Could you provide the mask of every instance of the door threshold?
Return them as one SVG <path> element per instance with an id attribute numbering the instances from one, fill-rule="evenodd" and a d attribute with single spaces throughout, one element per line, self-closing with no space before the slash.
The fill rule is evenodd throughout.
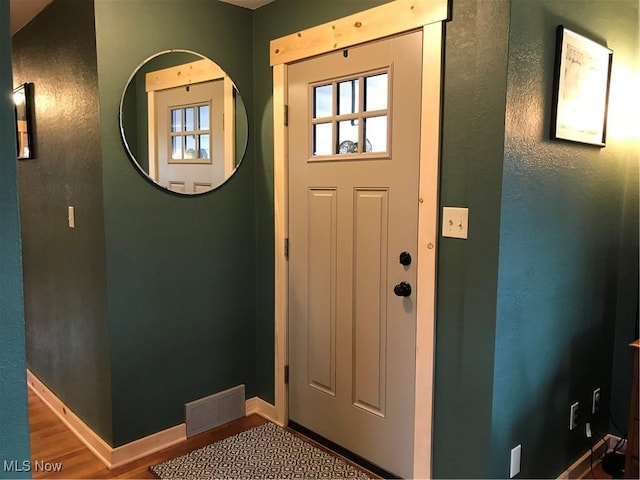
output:
<path id="1" fill-rule="evenodd" d="M 380 478 L 385 479 L 398 479 L 402 478 L 374 464 L 345 448 L 293 421 L 289 419 L 288 426 L 294 433 L 298 433 L 317 443 L 321 446 L 342 457 L 355 465 Z"/>

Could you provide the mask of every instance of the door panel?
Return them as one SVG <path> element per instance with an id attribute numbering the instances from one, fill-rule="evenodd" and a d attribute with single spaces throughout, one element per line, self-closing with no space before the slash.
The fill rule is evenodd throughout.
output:
<path id="1" fill-rule="evenodd" d="M 337 260 L 336 255 L 337 239 L 336 212 L 337 214 L 336 189 L 309 189 L 309 290 L 308 303 L 309 307 L 308 380 L 309 385 L 331 395 L 335 395 L 336 361 L 335 341 L 336 305 L 336 276 Z"/>
<path id="2" fill-rule="evenodd" d="M 353 367 L 353 400 L 354 405 L 385 418 L 386 379 L 387 283 L 388 194 L 388 190 L 377 190 L 355 189 L 354 221 L 353 322 L 354 326 L 353 339 L 354 358 Z"/>
<path id="3" fill-rule="evenodd" d="M 416 274 L 415 262 L 405 267 L 398 262 L 399 254 L 405 251 L 417 258 L 418 182 L 419 178 L 422 32 L 415 32 L 303 61 L 289 66 L 289 367 L 289 415 L 290 419 L 397 475 L 412 477 L 413 453 L 416 324 L 415 298 L 395 296 L 394 286 L 403 281 L 415 286 Z"/>

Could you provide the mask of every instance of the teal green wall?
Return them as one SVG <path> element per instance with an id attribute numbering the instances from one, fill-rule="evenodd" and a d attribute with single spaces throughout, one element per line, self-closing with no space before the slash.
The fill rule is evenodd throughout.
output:
<path id="1" fill-rule="evenodd" d="M 620 90 L 625 69 L 638 69 L 638 1 L 542 1 L 512 0 L 511 11 L 504 167 L 502 194 L 497 315 L 491 437 L 492 466 L 489 476 L 507 478 L 509 471 L 509 451 L 522 443 L 522 478 L 555 477 L 590 447 L 582 425 L 571 433 L 567 428 L 570 404 L 579 400 L 585 421 L 590 421 L 601 433 L 608 433 L 608 408 L 612 401 L 621 402 L 628 410 L 628 397 L 612 384 L 612 363 L 616 327 L 628 343 L 634 340 L 638 291 L 638 165 L 637 142 L 622 138 L 617 107 L 633 100 Z M 609 46 L 614 52 L 608 136 L 606 149 L 548 139 L 556 31 L 560 24 Z M 602 413 L 590 420 L 592 390 L 602 388 Z M 631 381 L 630 349 L 627 364 L 619 367 Z M 626 426 L 627 416 L 617 413 L 616 423 Z M 630 112 L 637 120 L 637 110 Z"/>
<path id="2" fill-rule="evenodd" d="M 467 240 L 440 238 L 438 260 L 435 362 L 433 473 L 435 478 L 489 478 L 494 341 L 502 171 L 504 144 L 504 121 L 508 52 L 509 2 L 454 0 L 450 20 L 445 27 L 445 52 L 440 184 L 440 206 L 464 206 L 469 208 L 469 236 Z"/>
<path id="3" fill-rule="evenodd" d="M 0 0 L 0 90 L 6 92 L 0 98 L 0 143 L 3 147 L 0 151 L 0 306 L 0 409 L 0 465 L 16 460 L 22 467 L 22 462 L 30 460 L 30 450 L 26 384 L 25 341 L 21 255 L 20 227 L 18 201 L 16 162 L 15 138 L 14 123 L 14 109 L 11 96 L 6 93 L 12 91 L 11 42 L 9 32 L 9 1 Z M 0 467 L 0 478 L 30 478 L 30 474 L 11 472 Z"/>
<path id="4" fill-rule="evenodd" d="M 216 1 L 115 1 L 98 0 L 95 4 L 103 169 L 109 332 L 113 412 L 113 445 L 119 445 L 183 422 L 185 403 L 239 384 L 245 384 L 248 398 L 256 395 L 255 374 L 255 284 L 256 258 L 254 171 L 255 137 L 251 131 L 246 157 L 235 175 L 221 187 L 209 193 L 195 197 L 176 195 L 152 186 L 132 165 L 123 148 L 118 129 L 119 102 L 129 76 L 140 63 L 157 52 L 170 49 L 183 49 L 197 52 L 213 60 L 231 76 L 245 101 L 249 122 L 253 122 L 253 88 L 252 11 Z"/>
<path id="5" fill-rule="evenodd" d="M 634 334 L 638 284 L 638 142 L 626 143 L 610 130 L 606 149 L 547 140 L 556 25 L 562 23 L 612 45 L 614 57 L 638 68 L 638 13 L 635 1 L 499 1 L 452 0 L 452 20 L 446 23 L 441 151 L 440 204 L 470 207 L 469 240 L 439 239 L 438 256 L 433 469 L 435 478 L 505 478 L 508 474 L 510 448 L 523 444 L 522 477 L 555 477 L 589 446 L 566 431 L 568 405 L 575 399 L 586 405 L 593 386 L 602 387 L 604 409 L 610 408 L 618 424 L 625 423 L 631 358 L 626 345 Z M 113 445 L 119 445 L 184 421 L 183 403 L 240 383 L 247 385 L 247 394 L 273 402 L 273 168 L 272 73 L 269 63 L 269 40 L 380 4 L 385 0 L 357 1 L 280 0 L 252 12 L 219 2 L 150 0 L 120 2 L 97 0 L 95 10 L 100 117 L 107 306 Z M 117 109 L 127 78 L 139 63 L 156 52 L 173 48 L 194 50 L 216 61 L 234 79 L 247 107 L 250 141 L 245 161 L 228 183 L 210 194 L 186 198 L 159 190 L 138 174 L 125 154 L 118 132 Z M 606 419 L 599 418 L 595 425 L 611 430 Z"/>
<path id="6" fill-rule="evenodd" d="M 56 0 L 13 37 L 14 84 L 34 83 L 35 159 L 18 162 L 18 172 L 22 226 L 25 309 L 28 366 L 66 405 L 108 442 L 111 438 L 111 399 L 107 307 L 105 247 L 102 184 L 102 157 L 100 147 L 98 89 L 93 2 L 73 0 Z M 67 218 L 69 205 L 75 206 L 76 229 L 68 228 Z"/>

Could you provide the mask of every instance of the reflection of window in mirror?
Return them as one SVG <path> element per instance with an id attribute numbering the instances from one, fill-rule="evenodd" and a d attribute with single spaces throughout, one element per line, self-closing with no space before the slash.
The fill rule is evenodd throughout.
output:
<path id="1" fill-rule="evenodd" d="M 223 80 L 212 80 L 190 85 L 188 89 L 183 87 L 170 88 L 155 92 L 153 101 L 155 106 L 156 118 L 150 117 L 155 125 L 150 125 L 150 131 L 155 129 L 155 134 L 149 139 L 155 143 L 149 150 L 155 153 L 155 157 L 150 159 L 150 175 L 163 186 L 178 183 L 185 183 L 185 193 L 194 193 L 197 185 L 222 183 L 226 177 L 225 160 L 228 147 L 225 143 L 224 112 L 223 107 Z"/>
<path id="2" fill-rule="evenodd" d="M 210 127 L 211 119 L 210 114 L 211 106 L 208 102 L 197 105 L 193 105 L 181 106 L 169 109 L 169 119 L 171 127 L 166 140 L 171 146 L 171 162 L 185 162 L 187 160 L 206 160 L 210 159 L 210 140 L 211 134 Z"/>
<path id="3" fill-rule="evenodd" d="M 199 194 L 216 188 L 228 180 L 237 169 L 245 154 L 248 137 L 248 125 L 247 112 L 237 88 L 227 73 L 213 61 L 193 52 L 173 50 L 159 53 L 146 60 L 136 69 L 127 83 L 120 104 L 120 130 L 128 154 L 139 171 L 155 184 L 165 189 L 187 194 Z"/>
<path id="4" fill-rule="evenodd" d="M 236 167 L 235 154 L 235 87 L 227 74 L 207 59 L 158 70 L 151 71 L 146 74 L 146 88 L 149 106 L 149 176 L 156 182 L 173 190 L 188 193 L 196 193 L 206 186 L 218 185 L 231 176 Z M 186 80 L 183 72 L 189 72 L 192 76 Z M 180 183 L 180 190 L 174 187 Z"/>

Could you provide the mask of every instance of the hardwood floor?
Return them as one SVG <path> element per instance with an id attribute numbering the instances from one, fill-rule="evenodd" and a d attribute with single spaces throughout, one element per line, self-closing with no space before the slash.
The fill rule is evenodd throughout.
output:
<path id="1" fill-rule="evenodd" d="M 34 479 L 50 478 L 59 479 L 155 478 L 148 470 L 148 467 L 179 456 L 245 430 L 267 422 L 256 414 L 229 423 L 204 433 L 192 437 L 180 444 L 148 456 L 117 469 L 109 470 L 97 459 L 36 395 L 29 389 L 28 401 L 29 405 L 30 431 L 32 458 L 32 475 Z M 59 471 L 44 471 L 44 467 L 57 470 L 57 463 L 60 467 Z"/>
<path id="2" fill-rule="evenodd" d="M 100 479 L 123 478 L 151 479 L 155 477 L 148 471 L 148 467 L 176 457 L 266 422 L 263 418 L 257 415 L 252 415 L 224 425 L 212 430 L 190 438 L 183 443 L 148 456 L 116 469 L 110 470 L 91 453 L 42 401 L 39 397 L 29 389 L 28 401 L 29 405 L 30 433 L 32 455 L 33 479 Z M 587 472 L 582 479 L 612 479 L 600 466 L 595 466 L 593 473 Z M 56 464 L 61 465 L 59 471 L 46 471 L 36 469 L 36 463 L 56 469 Z M 312 442 L 324 450 L 329 451 L 322 446 Z"/>

